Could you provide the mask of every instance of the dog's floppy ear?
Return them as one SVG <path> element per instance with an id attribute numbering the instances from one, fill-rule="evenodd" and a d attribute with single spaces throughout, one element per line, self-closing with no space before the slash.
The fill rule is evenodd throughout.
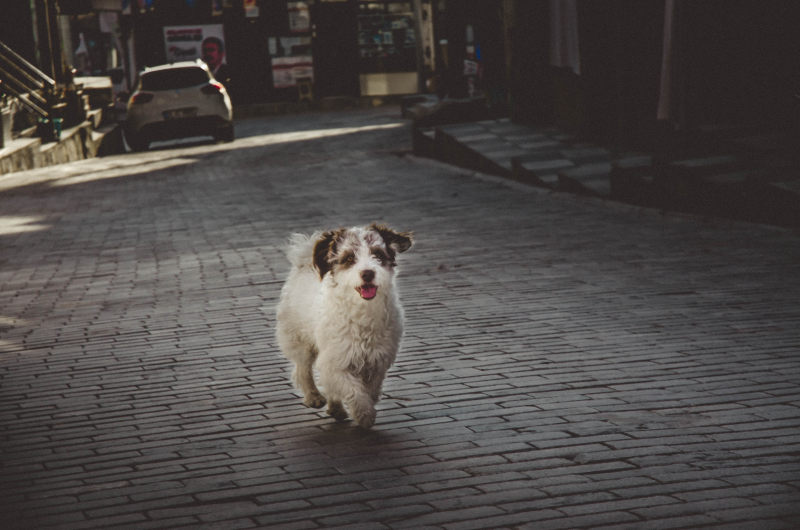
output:
<path id="1" fill-rule="evenodd" d="M 335 252 L 335 244 L 341 230 L 331 230 L 323 233 L 315 244 L 313 254 L 313 262 L 316 269 L 318 270 L 320 278 L 324 277 L 326 273 L 330 271 L 332 267 L 330 262 L 330 258 Z"/>
<path id="2" fill-rule="evenodd" d="M 388 248 L 400 253 L 404 252 L 412 246 L 413 242 L 413 234 L 410 232 L 398 232 L 383 225 L 373 223 L 370 228 L 378 232 L 384 240 Z"/>

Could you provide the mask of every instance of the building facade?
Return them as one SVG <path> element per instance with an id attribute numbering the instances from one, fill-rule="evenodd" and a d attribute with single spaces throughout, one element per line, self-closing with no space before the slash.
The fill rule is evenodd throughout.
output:
<path id="1" fill-rule="evenodd" d="M 432 18 L 421 25 L 417 15 L 427 2 L 423 0 L 314 0 L 300 1 L 278 0 L 129 0 L 135 4 L 124 6 L 120 11 L 120 38 L 131 50 L 132 72 L 147 66 L 183 59 L 202 57 L 201 43 L 210 36 L 218 38 L 224 47 L 224 60 L 230 72 L 230 91 L 237 102 L 256 102 L 289 100 L 297 97 L 299 84 L 313 87 L 313 97 L 392 95 L 414 93 L 418 91 L 422 69 L 419 50 L 425 35 L 432 35 Z"/>
<path id="2" fill-rule="evenodd" d="M 83 75 L 113 75 L 117 90 L 128 90 L 141 68 L 176 60 L 203 57 L 203 41 L 216 37 L 236 103 L 297 100 L 301 86 L 311 91 L 313 99 L 342 96 L 376 96 L 434 92 L 445 98 L 484 97 L 492 110 L 521 122 L 552 123 L 585 136 L 621 146 L 658 142 L 662 133 L 719 127 L 762 127 L 800 128 L 800 37 L 800 3 L 795 0 L 607 0 L 246 0 L 8 0 L 0 23 L 0 39 L 59 82 L 68 67 Z"/>
<path id="3" fill-rule="evenodd" d="M 457 98 L 469 96 L 477 88 L 490 106 L 520 122 L 549 123 L 611 145 L 634 146 L 659 142 L 664 136 L 699 130 L 744 127 L 798 128 L 800 112 L 800 37 L 800 3 L 793 0 L 608 0 L 438 0 L 436 4 L 436 33 L 440 53 L 436 68 L 439 94 Z"/>
<path id="4" fill-rule="evenodd" d="M 313 97 L 401 95 L 418 92 L 433 69 L 433 20 L 430 0 L 11 0 L 5 12 L 15 15 L 0 22 L 0 39 L 46 70 L 74 70 L 78 76 L 113 75 L 119 90 L 130 90 L 138 71 L 147 66 L 203 57 L 203 42 L 210 37 L 216 42 L 229 77 L 230 91 L 237 102 L 262 102 L 297 99 L 298 83 L 311 88 Z M 45 25 L 48 14 L 52 18 L 50 26 Z M 20 31 L 21 26 L 32 30 Z"/>
<path id="5" fill-rule="evenodd" d="M 520 121 L 551 122 L 606 143 L 627 146 L 658 143 L 667 134 L 726 128 L 769 128 L 783 130 L 797 126 L 797 95 L 800 91 L 800 39 L 796 28 L 800 27 L 800 4 L 792 0 L 736 0 L 616 0 L 604 3 L 587 0 L 517 0 L 510 3 L 515 15 L 505 30 L 511 52 L 507 73 L 514 116 Z"/>

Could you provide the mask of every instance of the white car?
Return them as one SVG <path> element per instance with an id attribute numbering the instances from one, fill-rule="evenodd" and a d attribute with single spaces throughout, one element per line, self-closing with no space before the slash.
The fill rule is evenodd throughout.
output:
<path id="1" fill-rule="evenodd" d="M 215 79 L 204 62 L 198 60 L 173 63 L 147 68 L 139 74 L 135 89 L 128 102 L 125 127 L 126 139 L 131 148 L 138 151 L 146 149 L 151 141 L 205 135 L 210 135 L 219 140 L 229 142 L 234 140 L 233 115 L 232 105 L 226 88 Z"/>

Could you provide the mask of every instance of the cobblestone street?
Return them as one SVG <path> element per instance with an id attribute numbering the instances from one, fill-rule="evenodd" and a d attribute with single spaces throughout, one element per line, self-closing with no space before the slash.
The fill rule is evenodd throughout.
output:
<path id="1" fill-rule="evenodd" d="M 787 229 L 678 215 L 547 191 L 410 156 L 410 127 L 396 107 L 241 120 L 234 144 L 184 143 L 137 154 L 95 159 L 0 177 L 0 527 L 5 528 L 533 528 L 798 528 L 800 517 L 800 237 Z M 368 432 L 304 406 L 274 339 L 274 309 L 288 265 L 283 249 L 289 234 L 374 221 L 415 233 L 415 247 L 399 257 L 398 285 L 406 314 L 406 332 L 396 364 L 390 369 L 374 428 Z"/>

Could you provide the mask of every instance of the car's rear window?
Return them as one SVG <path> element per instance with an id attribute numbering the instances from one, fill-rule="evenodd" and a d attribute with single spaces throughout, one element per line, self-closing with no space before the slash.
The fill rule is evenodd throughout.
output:
<path id="1" fill-rule="evenodd" d="M 190 67 L 186 68 L 176 68 L 143 73 L 141 79 L 141 89 L 146 90 L 165 90 L 185 88 L 206 83 L 209 81 L 209 76 L 203 68 Z"/>

